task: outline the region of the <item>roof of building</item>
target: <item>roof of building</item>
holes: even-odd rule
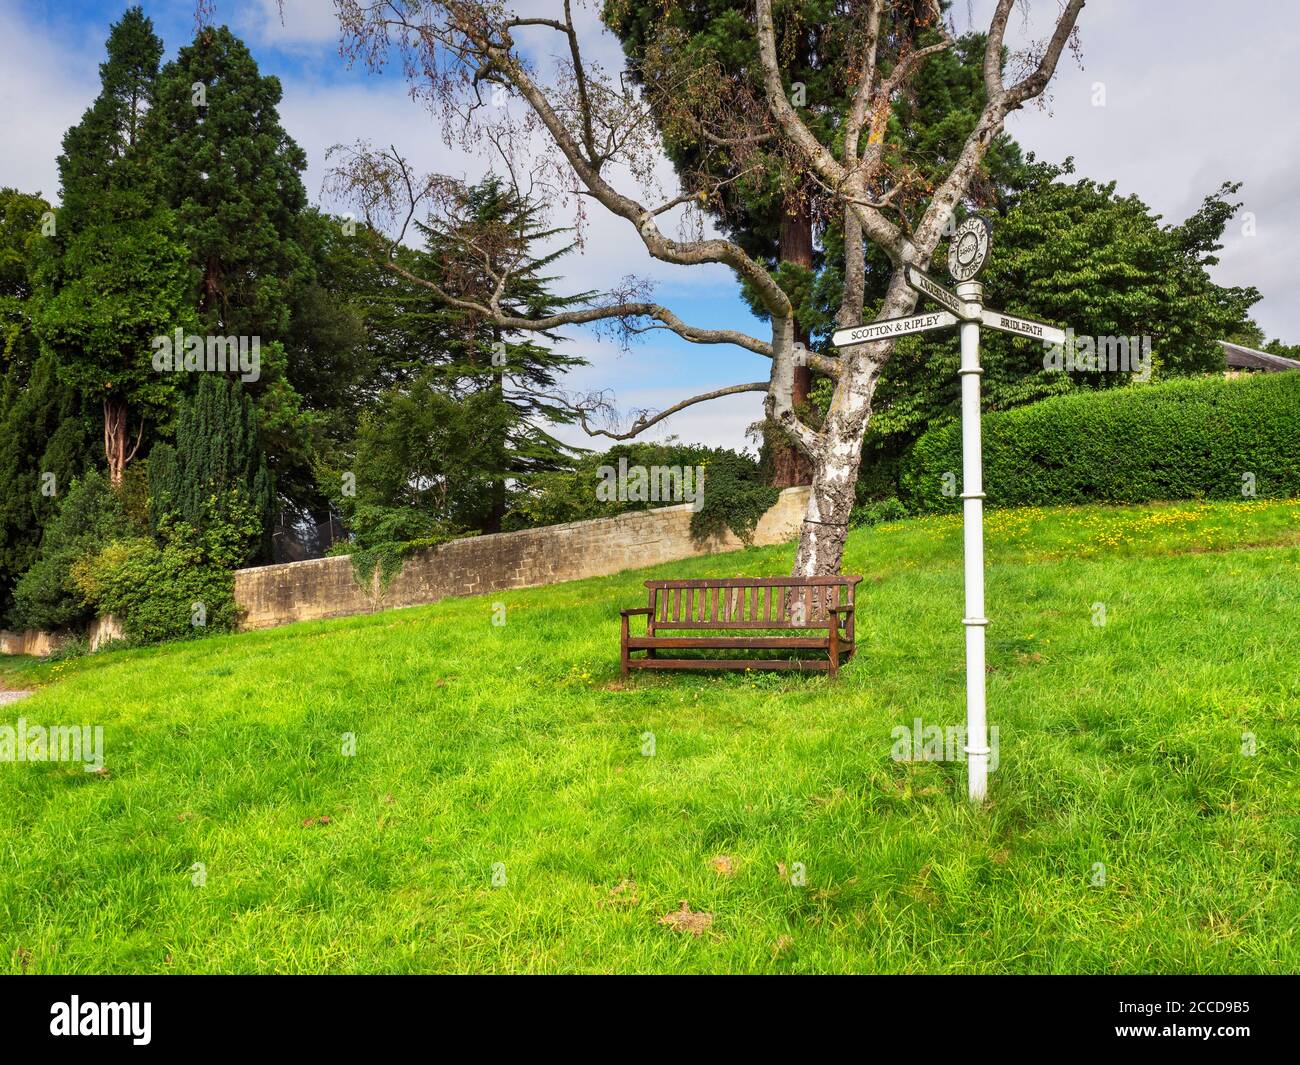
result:
[[[1227,368],[1235,369],[1257,370],[1267,372],[1278,372],[1300,369],[1300,361],[1283,357],[1225,341],[1219,341],[1225,352]]]

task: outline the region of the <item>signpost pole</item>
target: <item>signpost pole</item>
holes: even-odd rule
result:
[[[956,285],[956,292],[962,299],[976,307],[976,320],[962,321],[960,328],[960,350],[962,453],[963,478],[962,487],[964,548],[966,681],[967,703],[966,741],[968,797],[972,802],[982,803],[986,797],[989,754],[985,690],[985,628],[989,624],[984,612],[983,490],[980,409],[979,309],[983,306],[983,286],[969,279]]]
[[[1065,344],[1067,332],[1058,327],[983,307],[983,286],[974,279],[987,260],[991,234],[987,220],[974,214],[958,225],[949,245],[948,270],[956,284],[952,291],[913,264],[905,267],[904,281],[916,292],[945,308],[941,311],[883,320],[835,331],[831,342],[841,348],[876,340],[947,328],[960,322],[960,350],[964,560],[966,684],[966,742],[968,798],[976,804],[986,800],[989,755],[986,697],[986,626],[984,595],[983,483],[980,411],[980,366],[979,341],[981,324],[998,331],[1051,344]]]

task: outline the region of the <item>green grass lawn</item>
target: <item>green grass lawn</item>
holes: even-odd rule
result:
[[[1000,760],[983,813],[966,806],[961,764],[893,761],[891,729],[902,723],[957,725],[964,719],[959,518],[938,517],[861,530],[851,536],[844,571],[860,574],[859,655],[835,683],[813,674],[618,675],[618,608],[644,604],[643,578],[788,573],[793,547],[758,549],[564,585],[50,664],[18,659],[0,664],[0,687],[40,687],[35,696],[0,709],[0,722],[104,725],[107,773],[65,764],[0,764],[0,967],[13,972],[737,971],[814,972],[1259,972],[1300,970],[1300,501],[993,512],[988,518],[989,720],[1000,729]],[[686,901],[701,934],[660,921]],[[506,625],[492,625],[493,602],[507,604]],[[1106,625],[1093,625],[1093,603],[1105,603]]]

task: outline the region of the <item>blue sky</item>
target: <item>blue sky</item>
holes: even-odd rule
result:
[[[1119,182],[1120,193],[1136,193],[1169,221],[1180,221],[1225,179],[1245,180],[1241,196],[1254,218],[1254,236],[1232,223],[1215,279],[1226,284],[1255,284],[1265,295],[1254,314],[1269,335],[1300,343],[1300,309],[1291,291],[1300,277],[1300,201],[1291,190],[1300,159],[1300,133],[1291,113],[1300,88],[1300,26],[1289,0],[1253,0],[1248,28],[1226,25],[1222,6],[1212,0],[1091,0],[1081,16],[1083,63],[1065,57],[1047,108],[1031,107],[1010,117],[1008,128],[1023,146],[1052,161],[1075,155],[1079,175]],[[409,99],[396,69],[380,75],[348,67],[338,55],[337,30],[329,0],[286,0],[283,26],[274,0],[216,0],[215,17],[245,38],[264,71],[279,76],[284,86],[282,120],[310,157],[304,180],[312,201],[337,207],[321,196],[325,150],[361,139],[394,144],[423,168],[476,179],[488,162],[444,147],[432,117]],[[0,0],[0,183],[56,197],[58,142],[97,93],[97,68],[108,27],[128,5],[120,0]],[[695,347],[660,332],[624,353],[612,342],[575,331],[570,347],[594,363],[570,379],[572,388],[613,388],[620,408],[662,408],[694,393],[767,376],[765,359],[721,346]],[[574,291],[607,286],[629,273],[652,280],[656,297],[694,324],[762,331],[738,298],[732,276],[722,268],[676,268],[649,260],[629,226],[593,212],[585,252],[565,259],[565,287]],[[672,434],[713,444],[742,446],[745,426],[761,416],[761,395],[748,394],[693,408],[658,425],[649,438]],[[191,0],[144,1],[170,56],[194,34]],[[587,53],[614,70],[621,60],[617,42],[599,30],[593,3],[584,12]],[[1057,6],[1054,0],[1033,0],[1028,19],[1013,16],[1010,37],[1024,41],[1039,34]],[[992,0],[960,0],[953,9],[959,31],[973,22],[985,26]],[[541,0],[515,4],[538,13],[549,6]],[[671,169],[664,161],[658,175],[671,185]],[[1106,106],[1096,106],[1098,83],[1104,86]]]

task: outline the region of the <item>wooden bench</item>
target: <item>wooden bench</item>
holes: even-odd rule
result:
[[[647,580],[648,606],[621,611],[621,669],[624,676],[632,669],[790,669],[827,671],[835,677],[843,652],[850,660],[855,650],[854,594],[860,575],[804,578],[795,577],[694,580]],[[808,649],[825,651],[826,658],[804,659],[659,658],[659,650]],[[646,615],[646,635],[636,637],[630,633],[630,617]],[[786,629],[789,634],[725,635],[721,633]],[[645,657],[632,658],[632,651],[645,651]]]

